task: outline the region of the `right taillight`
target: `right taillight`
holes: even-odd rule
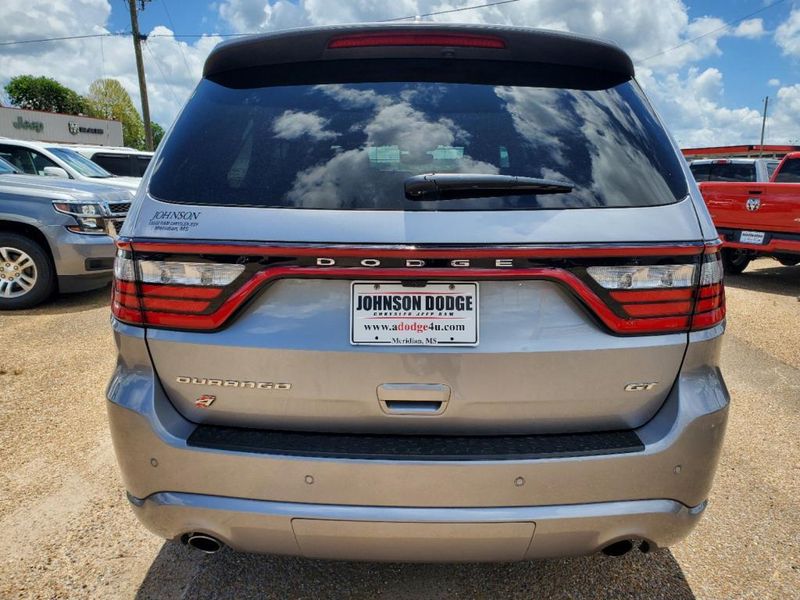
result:
[[[628,265],[595,266],[587,267],[586,272],[602,290],[602,294],[623,318],[616,329],[632,333],[666,333],[709,328],[721,322],[725,315],[722,267],[718,250],[711,246],[702,256],[699,263],[694,261],[680,264]]]
[[[703,258],[700,275],[698,289],[691,326],[692,330],[706,329],[714,326],[723,321],[725,317],[725,301],[723,277],[723,270],[719,248],[709,248]]]
[[[693,263],[658,265],[590,266],[585,271],[602,289],[601,296],[605,296],[607,301],[620,315],[618,330],[625,333],[666,333],[686,331],[690,324],[697,272],[697,264]]]

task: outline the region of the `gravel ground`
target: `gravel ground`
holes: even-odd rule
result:
[[[0,328],[6,341],[0,348],[0,529],[4,534],[4,550],[0,559],[0,598],[406,598],[413,597],[454,598],[800,598],[800,566],[800,408],[800,267],[785,268],[770,260],[758,260],[741,276],[728,278],[729,329],[723,352],[723,367],[733,398],[725,449],[707,514],[695,532],[678,546],[646,555],[634,552],[620,559],[598,556],[507,565],[393,565],[313,561],[291,558],[240,554],[227,550],[209,557],[154,537],[137,524],[126,504],[106,426],[103,391],[115,357],[108,323],[107,290],[56,300],[34,311],[0,314]]]

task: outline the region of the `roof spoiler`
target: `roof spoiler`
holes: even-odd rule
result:
[[[605,72],[624,80],[632,79],[635,73],[631,58],[615,44],[590,37],[554,31],[515,27],[434,23],[398,24],[377,23],[369,24],[306,28],[244,37],[219,43],[205,61],[203,76],[209,77],[243,69],[331,60],[354,60],[400,58],[435,59],[469,59],[486,61],[524,62]]]

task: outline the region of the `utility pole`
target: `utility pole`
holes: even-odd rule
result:
[[[763,156],[764,150],[765,125],[766,123],[767,114],[769,99],[769,97],[767,96],[764,101],[764,108],[763,113],[761,133],[760,142],[760,156]]]
[[[145,134],[145,142],[146,150],[153,151],[153,139],[145,75],[141,47],[141,41],[146,40],[146,36],[142,36],[139,30],[137,10],[136,4],[139,3],[143,11],[144,5],[147,0],[127,0],[130,10],[131,26],[137,69],[140,94],[142,106],[142,112]]]

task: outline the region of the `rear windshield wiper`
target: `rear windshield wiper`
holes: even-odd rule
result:
[[[470,198],[493,197],[511,195],[529,195],[570,193],[574,187],[568,183],[546,179],[506,175],[470,173],[430,173],[413,176],[404,181],[405,198],[414,201],[428,201]]]

